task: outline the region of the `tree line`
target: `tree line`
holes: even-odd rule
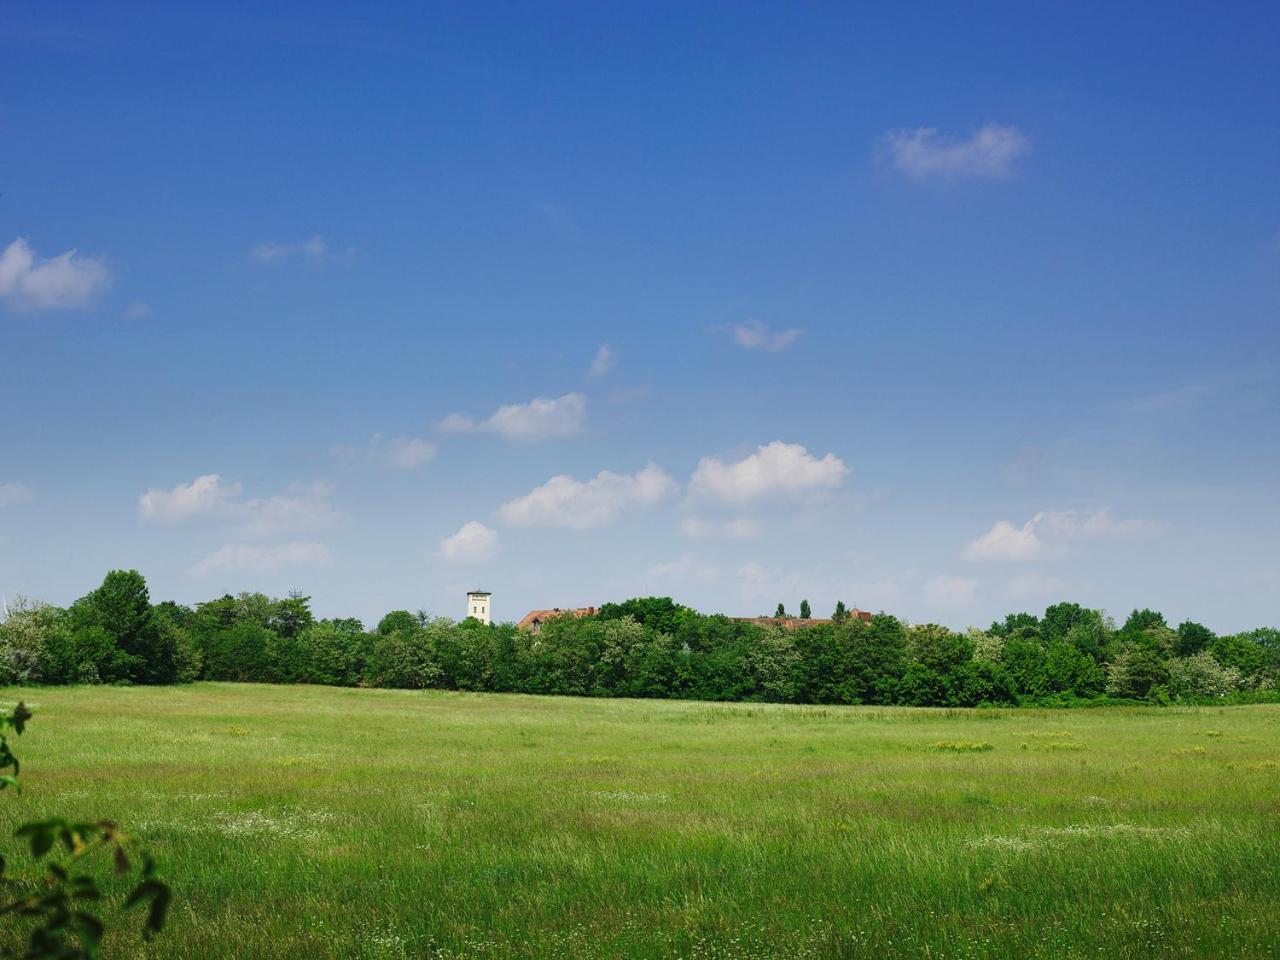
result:
[[[592,616],[551,618],[534,632],[401,610],[390,612],[370,631],[357,618],[317,619],[306,596],[228,595],[189,607],[169,601],[152,604],[145,580],[137,571],[111,571],[100,586],[66,608],[20,600],[0,625],[0,683],[7,685],[99,683],[166,684],[208,680],[731,701],[942,706],[1140,701],[1159,703],[1280,700],[1280,630],[1265,628],[1224,636],[1190,620],[1172,627],[1158,611],[1134,610],[1119,627],[1103,612],[1071,603],[1052,604],[1042,615],[1013,612],[987,629],[959,632],[934,624],[910,624],[883,612],[866,621],[846,615],[842,603],[832,620],[790,629],[700,613],[666,598],[640,598],[604,605]]]

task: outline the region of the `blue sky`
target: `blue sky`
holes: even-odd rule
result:
[[[1140,604],[1229,631],[1280,621],[1280,14],[1269,4],[706,5],[372,5],[358,14],[321,2],[293,7],[7,3],[0,15],[0,401],[7,440],[0,455],[0,591],[66,604],[118,566],[141,568],[157,597],[193,602],[229,591],[305,589],[319,613],[375,619],[392,607],[461,615],[467,587],[492,589],[496,617],[659,592],[707,610],[754,615],[807,597],[825,615],[836,601],[959,626],[1069,598],[1123,615]]]

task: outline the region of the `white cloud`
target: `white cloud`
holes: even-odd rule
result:
[[[1041,511],[1019,527],[1005,520],[997,521],[990,530],[968,543],[964,550],[964,558],[974,561],[1024,562],[1063,554],[1069,541],[1100,539],[1129,539],[1152,534],[1158,531],[1158,526],[1150,521],[1135,519],[1116,520],[1108,508],[1088,511]]]
[[[449,561],[463,563],[475,563],[485,561],[495,555],[498,549],[499,535],[496,531],[477,521],[471,521],[466,523],[453,535],[442,540],[440,544],[441,554]]]
[[[739,517],[721,521],[709,521],[694,517],[686,517],[680,522],[679,529],[684,536],[697,540],[708,539],[749,540],[761,535],[762,527],[757,520],[747,517]]]
[[[332,488],[326,483],[294,484],[281,493],[267,498],[241,499],[242,484],[216,474],[202,475],[188,484],[180,484],[169,490],[150,489],[139,498],[139,514],[145,520],[179,521],[197,517],[209,517],[234,524],[239,533],[249,536],[268,536],[288,530],[311,530],[331,527],[344,518],[331,504]]]
[[[775,495],[804,495],[832,489],[841,484],[850,471],[841,459],[830,453],[820,459],[812,457],[802,445],[776,441],[758,447],[756,452],[734,463],[727,463],[715,457],[702,458],[695,469],[690,486],[691,493],[709,497],[731,504],[740,504]]]
[[[936,128],[924,127],[891,131],[883,137],[880,145],[881,155],[892,167],[907,177],[918,181],[930,179],[1006,179],[1015,175],[1017,161],[1031,151],[1031,141],[1014,126],[986,123],[967,139],[957,139],[940,135]]]
[[[436,445],[422,438],[404,436],[385,438],[380,434],[374,434],[365,447],[339,446],[333,448],[332,454],[336,458],[352,465],[363,463],[388,466],[396,469],[407,470],[414,469],[434,459],[438,452]]]
[[[26,239],[18,238],[0,253],[0,299],[6,299],[19,309],[30,310],[85,307],[95,295],[110,285],[111,274],[99,259],[82,256],[74,249],[53,258],[38,260]]]
[[[30,487],[21,482],[0,483],[0,508],[9,507],[27,503],[34,499],[34,493]]]
[[[223,547],[194,564],[189,570],[190,575],[200,577],[223,571],[244,571],[256,573],[264,573],[287,567],[312,566],[322,565],[331,559],[333,553],[326,545],[305,541],[297,541],[276,545],[229,544]]]
[[[299,256],[314,262],[321,262],[328,259],[330,252],[329,245],[322,235],[314,235],[305,241],[290,243],[263,242],[252,248],[250,254],[252,258],[261,262],[271,262],[280,261]]]
[[[728,329],[737,344],[748,349],[761,349],[771,352],[776,352],[792,345],[804,332],[798,328],[789,328],[774,332],[764,321],[757,319],[749,319],[743,322],[729,325]]]
[[[438,428],[445,433],[489,432],[497,434],[512,442],[530,443],[557,437],[567,437],[578,433],[583,429],[586,412],[586,397],[578,393],[570,393],[554,399],[539,397],[527,403],[519,403],[500,406],[488,419],[476,421],[462,414],[451,414],[438,423]]]
[[[977,580],[940,574],[926,582],[924,586],[925,598],[929,603],[939,606],[966,606],[972,602],[978,584]]]
[[[125,319],[141,319],[151,315],[152,311],[152,307],[146,302],[136,300],[129,303],[124,312]]]
[[[589,481],[579,481],[568,475],[555,476],[526,495],[503,504],[496,512],[500,520],[514,526],[544,526],[583,530],[610,524],[629,508],[655,504],[676,491],[677,483],[656,464],[650,463],[634,475],[617,474],[611,471],[602,471]]]
[[[967,544],[964,553],[965,559],[983,561],[1021,561],[1038,558],[1044,551],[1046,545],[1036,530],[1037,522],[1035,518],[1018,528],[1008,521],[997,521],[990,530]]]
[[[588,372],[590,377],[601,377],[610,371],[616,364],[619,354],[617,350],[608,344],[600,344]]]
[[[234,508],[234,502],[242,493],[242,486],[238,481],[226,480],[217,474],[201,475],[188,484],[180,484],[169,490],[151,488],[139,498],[140,515],[144,518],[172,520],[201,515],[217,514]]]

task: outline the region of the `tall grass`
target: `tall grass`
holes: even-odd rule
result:
[[[119,934],[108,955],[192,958],[308,957],[748,958],[767,957],[1262,957],[1280,954],[1280,707],[999,711],[786,707],[220,684],[172,688],[63,688],[0,691],[9,702],[24,697],[37,714],[21,744],[26,791],[0,800],[0,832],[44,814],[112,816],[149,842],[176,890],[171,928],[150,948]],[[26,865],[17,844],[8,844],[11,870]],[[956,752],[939,744],[982,745]]]

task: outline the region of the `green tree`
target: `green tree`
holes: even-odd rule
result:
[[[1244,679],[1256,683],[1260,681],[1269,664],[1270,657],[1266,648],[1244,635],[1227,635],[1215,639],[1208,649],[1214,658],[1225,667],[1232,667],[1238,670]]]
[[[154,607],[153,612],[157,629],[165,646],[172,649],[174,666],[172,682],[188,683],[200,679],[203,663],[203,654],[190,629],[183,624],[194,621],[194,613],[188,608],[167,601]]]
[[[140,683],[170,683],[176,678],[174,637],[159,630],[152,611],[147,585],[142,575],[136,570],[108,572],[101,586],[77,602],[71,609],[76,631],[100,627],[113,640],[114,653],[98,666],[100,679],[107,681],[123,680]]]
[[[369,661],[370,643],[358,620],[344,619],[320,620],[307,628],[300,636],[305,654],[304,680],[311,683],[342,686],[354,686],[363,678]]]
[[[629,616],[638,623],[650,629],[665,633],[674,633],[682,623],[698,616],[695,610],[676,603],[671,597],[649,597],[645,598],[633,598],[620,603],[607,603],[600,607],[597,614],[601,620],[618,619]]]
[[[246,682],[270,682],[275,675],[267,653],[278,640],[278,636],[264,626],[249,620],[244,620],[206,635],[202,647],[204,662],[203,675],[209,679]]]
[[[374,686],[391,688],[422,689],[441,686],[442,670],[428,631],[416,625],[409,628],[378,633],[371,646],[367,675]]]
[[[757,642],[746,646],[743,664],[746,676],[750,678],[752,688],[741,699],[771,702],[794,702],[797,691],[797,669],[799,658],[792,631],[781,628],[767,628],[757,635]]]
[[[1166,686],[1170,678],[1168,669],[1164,661],[1150,649],[1136,647],[1124,650],[1115,657],[1107,668],[1106,692],[1113,696],[1132,699],[1147,699],[1157,688]]]
[[[901,679],[898,692],[901,703],[922,706],[958,705],[962,702],[965,670],[973,655],[974,643],[968,636],[955,633],[947,628],[936,624],[915,625],[907,630],[907,650],[909,661]]]
[[[855,628],[853,648],[851,652],[851,667],[856,680],[860,702],[886,704],[894,702],[897,695],[897,685],[907,660],[906,630],[901,621],[891,615],[882,613],[874,616],[868,624],[863,625],[861,621],[851,621],[849,626]]]
[[[788,616],[787,612],[786,612],[784,603],[779,602],[774,615],[777,618],[787,618]]]
[[[419,620],[415,615],[406,610],[396,610],[388,613],[380,620],[376,628],[376,634],[386,636],[402,631],[411,631],[419,627]]]
[[[1215,634],[1210,629],[1198,623],[1189,620],[1181,623],[1177,628],[1177,639],[1175,643],[1175,651],[1179,657],[1189,657],[1206,649],[1214,642]]]
[[[1064,638],[1067,643],[1099,663],[1106,659],[1108,648],[1111,642],[1111,633],[1109,622],[1100,611],[1088,610],[1085,615],[1074,622],[1067,631]]]
[[[309,607],[310,597],[293,590],[286,598],[274,601],[274,608],[266,625],[281,637],[296,637],[316,621]]]
[[[78,674],[78,662],[66,611],[19,597],[9,610],[8,616],[0,625],[0,685],[57,684],[75,682]]]
[[[1163,613],[1145,608],[1140,610],[1134,609],[1119,630],[1119,637],[1123,642],[1130,643],[1135,642],[1152,627],[1168,628]]]
[[[1040,629],[1041,637],[1046,643],[1065,638],[1070,630],[1078,623],[1085,619],[1091,611],[1075,603],[1064,602],[1049,606],[1042,617]]]
[[[833,622],[840,623],[844,621],[848,616],[847,608],[843,600],[837,601],[832,617]]]
[[[799,615],[801,620],[806,620],[811,619],[811,607],[809,602],[806,598],[801,601]]]
[[[1172,660],[1167,663],[1170,675],[1169,686],[1170,694],[1176,699],[1196,701],[1222,698],[1244,687],[1244,681],[1237,667],[1223,666],[1209,651],[1202,651],[1189,656]]]
[[[1034,614],[1025,613],[1011,613],[1006,616],[1003,622],[994,622],[988,632],[995,635],[1007,638],[1012,637],[1017,637],[1025,639],[1037,639],[1040,634],[1040,621]]]

